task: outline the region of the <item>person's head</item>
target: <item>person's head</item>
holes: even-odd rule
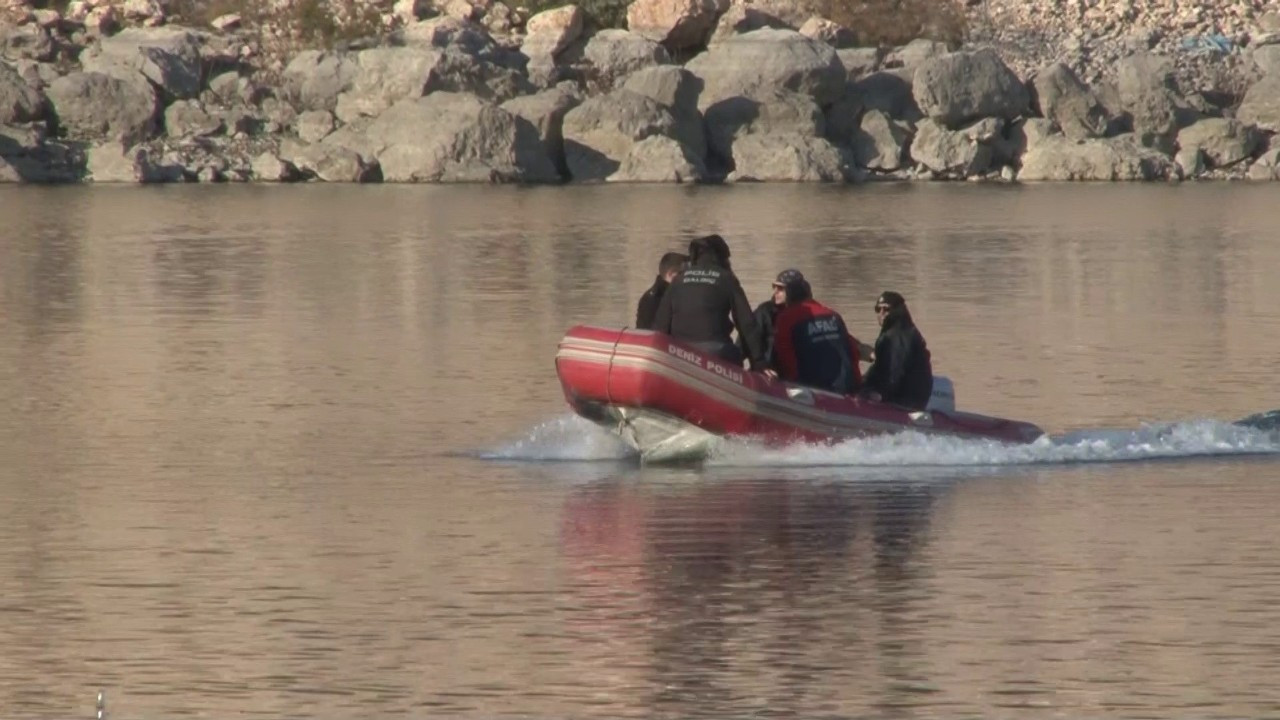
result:
[[[696,263],[705,258],[711,258],[717,264],[725,268],[730,268],[730,249],[725,240],[717,234],[712,234],[696,238],[689,243],[689,263]]]
[[[904,297],[899,293],[892,291],[883,291],[877,299],[875,305],[875,310],[880,326],[885,326],[887,321],[901,317],[910,320],[910,316]]]
[[[812,292],[811,287],[808,281],[802,277],[790,280],[785,286],[784,292],[785,296],[785,303],[789,305],[801,303],[812,298]]]
[[[682,253],[668,252],[662,256],[659,263],[658,274],[663,277],[669,284],[680,271],[688,260],[688,256]]]
[[[800,271],[795,269],[786,269],[778,274],[772,284],[772,299],[775,305],[784,305],[787,301],[787,296],[786,291],[788,284],[797,281],[804,281],[804,276]]]

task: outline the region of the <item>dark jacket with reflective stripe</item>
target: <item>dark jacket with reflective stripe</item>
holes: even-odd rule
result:
[[[774,345],[774,366],[783,379],[843,394],[852,394],[859,389],[861,382],[857,341],[849,334],[842,318],[838,313],[810,298],[795,304],[790,304],[777,316]]]
[[[760,339],[749,304],[739,281],[732,271],[719,265],[712,258],[703,258],[693,265],[686,267],[673,281],[661,298],[652,329],[689,342],[733,344],[731,334],[735,327],[747,346],[747,356],[755,368],[762,358]]]

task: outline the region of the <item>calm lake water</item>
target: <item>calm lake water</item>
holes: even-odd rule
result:
[[[114,718],[261,717],[1256,717],[1280,715],[1280,542],[1280,443],[1222,422],[1280,405],[1280,200],[1271,185],[997,187],[957,184],[845,188],[800,186],[511,188],[327,187],[0,188],[0,715],[17,718],[90,717],[99,687]],[[573,323],[627,324],[661,254],[707,231],[723,233],[753,304],[782,267],[799,267],[863,340],[874,339],[873,300],[883,288],[903,291],[933,351],[936,370],[955,380],[960,408],[1038,422],[1056,437],[1026,449],[908,437],[772,450],[729,443],[699,468],[638,467],[607,436],[567,415],[552,364],[559,335]]]

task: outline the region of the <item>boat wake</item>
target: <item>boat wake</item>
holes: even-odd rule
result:
[[[1136,429],[1096,429],[1045,437],[1024,446],[910,432],[830,443],[800,443],[777,447],[733,439],[718,439],[700,461],[708,467],[811,467],[834,466],[882,467],[966,467],[1106,463],[1220,456],[1280,455],[1280,435],[1274,431],[1214,420],[1193,420],[1183,422],[1145,425]],[[547,462],[635,461],[636,455],[622,441],[603,429],[575,415],[565,415],[540,424],[518,439],[473,454],[483,460]]]

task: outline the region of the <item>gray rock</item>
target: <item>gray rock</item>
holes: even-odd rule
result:
[[[225,179],[221,171],[215,167],[206,165],[198,169],[195,173],[196,181],[200,183],[215,183],[224,182]]]
[[[368,160],[359,153],[350,149],[328,144],[308,144],[287,139],[281,146],[280,157],[296,166],[303,173],[329,183],[359,183],[376,182],[381,178],[377,161]]]
[[[1088,86],[1080,80],[1069,67],[1061,63],[1055,63],[1037,73],[1031,83],[1033,94],[1033,103],[1042,116],[1055,122],[1068,138],[1081,139],[1106,135],[1112,121],[1106,110]]]
[[[348,89],[339,94],[334,108],[339,118],[346,122],[350,122],[361,116],[376,116],[402,99],[420,97],[427,93],[427,87],[443,56],[443,51],[428,48],[408,47],[380,47],[362,51],[350,56],[356,68],[348,84]],[[303,107],[316,111],[327,109],[304,103]],[[330,63],[329,68],[339,67]]]
[[[78,179],[51,166],[44,158],[22,156],[0,156],[0,184],[13,184],[17,183],[36,184],[69,182]]]
[[[315,143],[320,141],[335,129],[335,121],[332,113],[323,110],[303,112],[297,119],[296,126],[298,137],[306,143]]]
[[[283,72],[282,90],[301,110],[334,110],[340,95],[352,88],[359,70],[359,65],[345,53],[333,53],[310,50],[302,52],[291,61]]]
[[[129,148],[117,142],[107,142],[89,147],[87,151],[87,169],[90,179],[96,183],[151,183],[178,182],[184,178],[181,168],[152,161],[145,149],[140,147]]]
[[[26,60],[47,61],[53,59],[56,47],[48,30],[34,23],[17,26],[7,25],[0,21],[0,55],[10,60]]]
[[[1011,124],[1006,137],[993,142],[994,157],[993,163],[1009,165],[1018,165],[1026,152],[1047,138],[1064,136],[1059,134],[1053,121],[1042,118],[1023,118]]]
[[[1164,57],[1141,52],[1122,59],[1117,65],[1116,82],[1120,103],[1130,118],[1133,132],[1142,144],[1172,150],[1172,139],[1179,126],[1180,110],[1189,109],[1176,89],[1172,61]]]
[[[45,141],[45,134],[40,125],[31,125],[19,127],[0,125],[0,157],[8,157],[25,155],[33,153],[39,150]]]
[[[753,6],[741,3],[734,3],[720,16],[708,42],[709,45],[723,42],[737,35],[743,34],[764,28],[777,29],[795,29],[782,19],[773,14]]]
[[[5,63],[0,62],[0,124],[18,123],[35,121],[43,118],[46,106],[44,94],[30,85],[13,69]]]
[[[1254,127],[1234,119],[1214,118],[1205,118],[1180,130],[1177,136],[1177,144],[1181,150],[1199,150],[1209,165],[1215,168],[1228,167],[1251,156],[1260,144],[1261,137]]]
[[[910,71],[889,70],[874,72],[852,84],[849,93],[856,94],[864,108],[880,110],[893,119],[914,122],[924,117],[914,97]]]
[[[999,117],[1011,120],[1025,113],[1029,104],[1029,93],[1023,84],[994,51],[986,49],[973,52],[960,52],[934,57],[922,63],[915,74],[912,86],[914,99],[923,113],[943,126],[954,129],[981,117]]]
[[[561,55],[560,61],[581,68],[590,86],[595,89],[606,92],[615,88],[622,79],[643,68],[671,63],[670,55],[662,45],[627,31],[610,29],[581,38],[570,45]]]
[[[950,50],[945,43],[924,38],[918,38],[901,47],[896,48],[887,54],[884,60],[885,67],[892,68],[899,68],[913,72],[928,61],[949,54]]]
[[[154,87],[139,74],[132,81],[96,73],[72,73],[53,82],[47,90],[47,95],[58,123],[72,139],[83,140],[102,138],[134,142],[148,138],[154,133],[157,110],[157,99]]]
[[[557,87],[529,96],[514,98],[502,104],[501,108],[530,122],[536,130],[547,155],[551,159],[562,176],[568,177],[569,173],[564,154],[563,123],[565,115],[581,102],[581,97]]]
[[[450,93],[434,93],[423,98],[401,101],[371,122],[363,140],[380,162],[384,180],[388,182],[559,182],[559,175],[544,149],[536,129],[526,120],[474,96]]]
[[[166,109],[164,117],[167,134],[171,137],[179,138],[212,136],[221,132],[223,128],[223,122],[221,118],[210,115],[198,101],[190,100],[176,101]]]
[[[566,162],[572,178],[577,181],[604,180],[617,171],[635,144],[653,135],[663,135],[676,140],[676,121],[670,110],[648,97],[625,90],[617,90],[607,95],[591,98],[574,108],[565,116],[563,127]]]
[[[722,100],[737,96],[751,96],[770,91],[789,90],[809,95],[822,107],[834,102],[844,93],[845,71],[833,48],[791,30],[763,29],[735,36],[713,46],[687,63],[685,67],[703,80],[704,86],[698,104],[703,110]]]
[[[849,29],[839,24],[818,16],[812,16],[797,29],[801,34],[827,44],[838,50],[852,48],[857,44],[856,35]]]
[[[853,175],[848,151],[838,147],[823,138],[800,135],[776,134],[749,134],[734,143],[735,168],[727,180],[733,182],[753,181],[766,182],[840,182],[848,179]]]
[[[1175,156],[1174,160],[1181,178],[1193,178],[1203,173],[1205,169],[1204,156],[1198,147],[1180,149]]]
[[[882,60],[882,51],[878,48],[845,48],[836,50],[838,58],[845,69],[848,82],[855,82],[863,77],[880,69]]]
[[[267,152],[261,154],[253,159],[251,167],[253,176],[257,180],[265,182],[292,182],[300,179],[301,175],[293,164],[283,160],[273,153]]]
[[[1236,116],[1243,122],[1256,125],[1260,128],[1272,132],[1280,132],[1280,75],[1268,75],[1252,85],[1246,93]]]
[[[139,72],[158,87],[167,98],[196,98],[202,90],[202,63],[199,40],[195,34],[185,30],[165,28],[128,28],[113,36],[102,39],[82,54],[81,61],[85,71],[116,74],[113,68],[117,66]]]
[[[1272,181],[1280,179],[1280,170],[1273,166],[1265,165],[1261,163],[1255,163],[1249,166],[1247,174],[1247,178],[1252,181]]]
[[[849,92],[825,110],[825,136],[835,144],[852,148],[859,131],[860,123],[866,109],[863,104],[862,97],[858,92]]]
[[[661,135],[652,135],[634,144],[622,162],[618,170],[606,178],[610,182],[655,183],[673,183],[698,182],[707,178],[707,171],[702,159],[677,140]]]
[[[641,69],[626,78],[622,85],[623,89],[648,97],[665,106],[672,112],[677,124],[676,137],[689,152],[701,162],[707,155],[707,141],[703,117],[698,108],[698,97],[702,88],[702,81],[686,69],[676,66],[664,65]]]
[[[1023,155],[1019,181],[1102,181],[1167,179],[1176,175],[1176,166],[1168,156],[1144,146],[1131,133],[1113,138],[1073,141],[1059,135],[1046,138],[1033,146]]]
[[[825,134],[825,119],[821,110],[810,96],[785,90],[761,92],[761,98],[732,97],[721,101],[707,108],[705,119],[711,151],[726,162],[734,163],[736,140],[751,134],[770,134],[818,137]]]
[[[472,55],[455,48],[446,48],[440,55],[427,80],[425,88],[426,93],[439,92],[466,93],[497,103],[519,96],[534,93],[537,89],[523,74],[506,66]]]
[[[1280,44],[1271,44],[1251,49],[1249,54],[1255,66],[1265,75],[1280,75]]]
[[[985,135],[984,131],[949,130],[932,120],[924,119],[917,126],[915,136],[911,143],[910,154],[913,160],[936,173],[966,177],[983,173],[989,168],[994,154],[990,144],[974,139]]]
[[[717,0],[681,0],[674,2],[667,0],[633,0],[627,7],[627,29],[648,39],[662,44],[669,49],[676,50],[695,48],[704,44],[716,26],[717,16],[722,9]]]
[[[478,57],[489,57],[499,52],[498,46],[486,30],[480,25],[453,17],[442,16],[407,25],[401,33],[403,41],[408,46],[422,46],[439,49],[454,48]]]
[[[853,140],[854,161],[859,166],[870,169],[884,171],[894,171],[901,168],[906,148],[911,139],[911,132],[879,110],[869,110],[862,116],[860,126]]]

